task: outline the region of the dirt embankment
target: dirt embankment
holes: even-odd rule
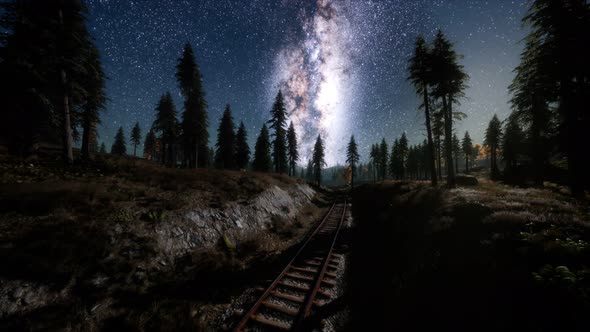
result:
[[[354,231],[349,293],[351,297],[353,330],[425,330],[429,329],[456,330],[506,331],[521,330],[549,331],[562,330],[579,331],[587,329],[590,306],[590,226],[587,206],[555,191],[536,189],[524,189],[483,181],[479,186],[449,190],[413,183],[391,183],[364,186],[354,192],[353,215],[357,226]]]
[[[211,303],[220,305],[245,282],[252,269],[264,270],[279,254],[298,241],[321,212],[312,201],[316,193],[304,183],[282,176],[232,171],[167,169],[141,161],[112,158],[67,170],[51,163],[32,165],[6,161],[0,162],[0,255],[3,265],[0,275],[0,328],[15,329],[32,329],[99,330],[124,328],[143,329],[205,329],[207,317],[213,315]]]

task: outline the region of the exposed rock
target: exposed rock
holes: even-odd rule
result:
[[[294,220],[302,207],[310,203],[315,193],[312,188],[304,184],[297,184],[286,189],[274,186],[262,192],[247,202],[233,202],[226,204],[222,210],[210,207],[202,208],[196,208],[188,207],[170,215],[167,221],[156,225],[155,233],[160,251],[168,261],[187,253],[194,247],[209,247],[214,245],[221,237],[226,236],[233,241],[238,233],[253,230],[265,230],[271,227],[273,216],[288,220]]]

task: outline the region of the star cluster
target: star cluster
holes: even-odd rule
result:
[[[344,162],[344,144],[351,133],[356,136],[364,160],[371,144],[385,137],[389,142],[406,132],[412,144],[424,140],[423,117],[417,110],[418,99],[407,81],[407,61],[411,54],[415,37],[421,32],[430,39],[440,27],[455,44],[458,53],[465,56],[461,61],[470,77],[465,97],[459,107],[469,117],[456,125],[458,133],[469,130],[476,142],[481,142],[485,126],[495,112],[502,118],[509,113],[508,88],[523,45],[519,41],[525,36],[520,21],[526,10],[526,1],[442,0],[402,0],[398,1],[332,0],[299,1],[295,0],[223,0],[197,1],[181,0],[135,1],[89,0],[89,27],[96,39],[108,77],[107,90],[109,101],[99,129],[100,139],[109,146],[118,127],[123,126],[127,134],[138,120],[145,134],[154,120],[154,109],[159,96],[167,91],[173,92],[179,114],[182,103],[174,76],[175,64],[186,41],[192,44],[202,71],[209,113],[211,142],[225,104],[231,104],[235,119],[246,124],[252,146],[259,129],[266,120],[278,89],[284,92],[292,120],[301,138],[303,159],[307,157],[317,134],[325,135],[329,165]]]

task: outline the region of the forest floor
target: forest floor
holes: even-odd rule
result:
[[[359,187],[353,194],[353,211],[356,227],[353,234],[349,295],[352,308],[351,330],[387,330],[410,329],[501,331],[523,330],[528,331],[585,331],[590,323],[590,207],[589,201],[574,201],[563,188],[548,183],[545,189],[519,188],[491,182],[479,173],[479,185],[454,189],[430,188],[427,183],[411,182],[388,182]]]
[[[31,164],[0,156],[0,299],[0,330],[61,330],[72,331],[115,330],[207,330],[209,321],[224,310],[230,299],[262,275],[272,274],[276,266],[280,266],[312,224],[323,212],[323,203],[319,197],[300,206],[296,220],[272,220],[270,229],[263,232],[253,232],[234,241],[222,236],[217,244],[204,248],[197,247],[171,262],[159,259],[161,248],[156,234],[163,224],[172,222],[172,215],[188,206],[198,211],[205,209],[224,212],[227,206],[248,206],[253,198],[271,188],[298,189],[304,184],[285,176],[234,171],[169,169],[140,159],[107,157],[66,169],[56,162],[47,160]],[[178,235],[193,236],[185,230]]]

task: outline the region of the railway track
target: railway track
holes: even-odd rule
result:
[[[290,330],[294,331],[303,329],[307,319],[316,307],[320,307],[330,301],[331,297],[330,289],[336,286],[336,272],[340,261],[342,257],[334,252],[334,247],[341,227],[346,215],[347,203],[344,201],[339,203],[334,203],[328,212],[315,229],[306,239],[298,251],[292,259],[235,327],[234,332],[244,331]]]

